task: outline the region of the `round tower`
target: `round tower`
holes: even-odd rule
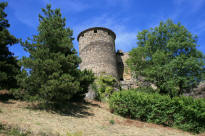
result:
[[[116,59],[115,44],[115,40],[116,36],[114,32],[109,29],[101,27],[92,27],[94,28],[90,28],[83,31],[78,35],[77,39],[79,42],[79,56],[81,57],[82,61],[80,65],[80,69],[89,69],[91,70],[97,75],[103,74],[110,75],[117,78],[118,79],[117,63]]]

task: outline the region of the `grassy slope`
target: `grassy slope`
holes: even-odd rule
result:
[[[5,126],[0,126],[0,136],[27,136],[30,134],[20,132],[18,129],[6,128],[3,127]]]
[[[0,114],[0,123],[2,123],[12,127],[17,127],[24,131],[31,131],[34,135],[38,135],[41,133],[48,133],[49,135],[54,134],[60,133],[62,135],[66,135],[67,132],[73,133],[78,132],[83,134],[83,136],[144,136],[190,136],[193,135],[182,131],[170,128],[166,128],[161,126],[155,125],[127,119],[118,116],[110,113],[106,104],[98,103],[100,102],[90,101],[85,104],[80,104],[78,103],[70,105],[68,110],[66,110],[62,113],[54,112],[55,111],[50,112],[44,111],[46,110],[33,109],[31,105],[27,103],[11,100],[8,101],[0,102],[0,106],[2,111]]]

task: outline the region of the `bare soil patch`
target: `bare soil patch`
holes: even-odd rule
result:
[[[89,100],[85,103],[73,103],[65,112],[61,113],[54,111],[49,111],[37,109],[34,105],[30,103],[13,100],[9,100],[6,102],[0,100],[0,108],[2,112],[0,112],[0,123],[13,127],[17,127],[25,131],[30,131],[34,135],[39,135],[43,133],[46,133],[50,135],[57,135],[57,132],[63,136],[67,133],[73,133],[80,132],[84,136],[183,136],[192,136],[192,134],[175,129],[149,123],[146,123],[134,120],[124,118],[110,113],[109,109],[107,104]],[[203,134],[200,135],[203,136]]]

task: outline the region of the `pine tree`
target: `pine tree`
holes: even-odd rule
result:
[[[18,82],[21,88],[17,90],[16,95],[22,95],[26,99],[34,100],[38,100],[46,102],[52,102],[56,103],[68,101],[72,98],[78,96],[79,99],[83,97],[87,91],[89,84],[93,82],[94,76],[91,72],[86,70],[82,71],[79,70],[79,64],[81,60],[78,56],[76,51],[73,46],[73,36],[72,38],[73,33],[71,29],[66,27],[65,20],[62,16],[59,9],[52,10],[51,5],[47,5],[46,9],[42,9],[43,15],[39,14],[39,19],[38,34],[33,36],[33,38],[26,41],[21,44],[27,52],[31,55],[28,57],[23,57],[20,61],[22,68],[22,73],[18,75]]]
[[[205,68],[205,59],[204,54],[197,49],[197,37],[190,33],[184,26],[179,23],[175,25],[170,19],[165,22],[161,22],[159,26],[158,26],[149,30],[144,30],[137,35],[138,41],[138,47],[133,49],[129,54],[131,59],[128,59],[128,64],[132,70],[136,75],[136,79],[139,75],[145,77],[147,81],[155,84],[158,88],[161,93],[166,93],[172,96],[179,95],[185,91],[189,91],[193,89],[192,88],[197,86],[204,78]]]
[[[14,36],[9,33],[8,29],[10,26],[7,19],[6,20],[7,15],[4,11],[4,10],[7,5],[7,3],[5,2],[1,2],[0,5],[0,89],[6,89],[15,88],[17,87],[17,83],[15,78],[16,74],[20,71],[20,67],[17,65],[17,61],[15,57],[14,58],[13,53],[10,52],[8,48],[9,45],[12,45],[18,42],[18,41]]]

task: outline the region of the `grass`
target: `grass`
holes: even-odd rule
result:
[[[107,135],[116,136],[138,136],[142,135],[151,136],[157,136],[161,135],[166,136],[192,136],[192,134],[175,129],[138,121],[125,118],[110,113],[109,109],[107,104],[102,103],[94,101],[88,101],[85,103],[76,103],[68,104],[66,108],[62,111],[56,110],[46,110],[40,109],[34,104],[12,100],[5,102],[0,101],[0,106],[2,111],[3,111],[0,115],[0,123],[6,124],[12,127],[18,126],[21,130],[29,131],[32,135],[46,134],[50,136],[54,136],[58,134],[61,136],[109,136]],[[2,132],[5,133],[10,133],[10,129],[8,132]]]
[[[65,104],[64,108],[60,105],[54,109],[50,108],[46,109],[37,103],[29,103],[20,101],[12,100],[5,92],[3,98],[0,93],[0,136],[50,136],[109,136],[107,135],[116,136],[140,136],[144,135],[149,136],[157,136],[161,135],[166,136],[192,136],[192,134],[175,129],[138,121],[125,118],[110,113],[109,108],[107,104],[94,101],[88,100],[84,103],[75,103]],[[8,125],[10,127],[4,127]]]
[[[82,132],[78,132],[72,133],[67,132],[66,136],[82,136]]]
[[[115,123],[116,122],[112,119],[108,122],[110,122],[110,124],[114,125]]]
[[[0,124],[0,135],[11,136],[29,136],[29,132],[24,133],[26,132],[22,132],[18,129],[14,128],[10,128],[6,127],[2,124]]]

